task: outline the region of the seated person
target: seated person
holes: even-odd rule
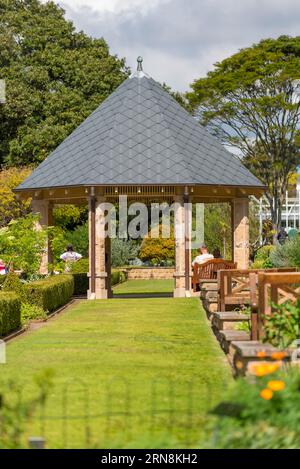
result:
[[[204,263],[209,260],[213,259],[214,257],[213,255],[209,253],[206,245],[204,244],[203,243],[199,249],[199,252],[200,254],[196,256],[193,262],[192,263],[192,267],[196,263],[200,265]]]

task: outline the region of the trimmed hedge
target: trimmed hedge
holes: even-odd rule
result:
[[[72,272],[72,275],[74,279],[74,294],[77,295],[85,295],[86,293],[89,288],[89,279],[86,272]],[[115,285],[122,282],[126,281],[126,274],[122,271],[116,270],[118,271],[112,271],[111,276],[111,286]]]
[[[7,275],[0,275],[0,288],[1,290],[2,286],[4,283],[6,279]]]
[[[85,295],[89,287],[89,279],[87,275],[89,268],[89,259],[82,259],[72,264],[71,269],[71,273],[74,279],[74,295]],[[124,282],[127,278],[125,272],[118,270],[112,270],[111,277],[111,286]]]
[[[50,313],[60,307],[68,303],[74,292],[74,280],[72,275],[66,274],[64,275],[56,275],[24,285],[24,302],[26,303],[35,305],[41,307],[44,311],[48,311]]]
[[[124,271],[116,270],[117,271],[112,271],[111,276],[111,284],[112,286],[117,284],[125,282],[127,279],[126,273]]]
[[[0,292],[0,336],[3,337],[7,335],[11,332],[21,327],[21,301],[17,294],[13,292]]]
[[[80,260],[72,264],[71,265],[71,272],[69,272],[73,275],[74,281],[74,294],[77,295],[84,295],[86,294],[88,289],[89,289],[89,280],[87,274],[89,270],[89,259],[80,259]]]
[[[88,289],[89,289],[89,279],[86,272],[72,272],[72,275],[74,279],[74,294],[77,295],[84,295],[86,294]]]

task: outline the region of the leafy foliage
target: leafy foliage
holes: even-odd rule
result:
[[[208,73],[207,77],[195,81],[192,85],[192,91],[188,97],[201,122],[206,125],[226,144],[236,148],[243,157],[245,163],[267,186],[266,195],[270,204],[273,225],[277,231],[281,223],[281,208],[289,180],[300,161],[299,144],[300,104],[299,95],[300,79],[300,37],[281,36],[277,39],[268,39],[244,49],[215,65],[215,69]]]
[[[85,258],[81,259],[76,262],[72,263],[70,267],[70,271],[72,274],[75,273],[88,273],[89,271],[89,259],[83,259]]]
[[[7,276],[8,275],[0,275],[0,291],[1,289],[2,288]]]
[[[112,267],[116,267],[128,265],[130,260],[135,258],[138,254],[139,248],[139,244],[134,240],[125,240],[117,238],[113,238],[111,241],[111,257]]]
[[[5,261],[6,263],[13,262],[14,269],[19,269],[24,271],[28,274],[37,272],[39,268],[41,254],[45,248],[47,236],[47,231],[44,229],[40,230],[36,230],[36,224],[38,220],[38,216],[30,214],[25,217],[10,221],[8,226],[0,229],[0,248],[1,256]]]
[[[270,256],[272,252],[276,249],[273,245],[265,245],[260,248],[257,252],[255,256],[254,263],[252,264],[252,268],[257,269],[261,268],[263,269],[275,267],[272,260]]]
[[[71,244],[77,252],[79,252],[82,256],[86,257],[88,256],[89,248],[88,222],[84,223],[86,224],[78,225],[74,230],[66,232],[66,236],[65,236],[67,243],[67,244]]]
[[[46,312],[40,307],[34,304],[22,303],[21,308],[21,319],[22,325],[28,324],[31,320],[45,319],[47,316]]]
[[[175,256],[175,244],[174,239],[152,238],[146,238],[143,242],[139,254],[140,260],[147,261],[154,265],[159,265],[163,264],[167,262],[171,263],[174,262]]]
[[[0,207],[0,227],[6,225],[10,221],[15,218],[22,217],[30,212],[30,199],[24,200],[18,200],[16,196],[12,190],[20,184],[31,172],[31,168],[11,168],[0,171],[0,198],[1,202]]]
[[[87,220],[87,206],[65,205],[61,205],[54,208],[53,212],[54,220],[54,225],[61,228],[65,230],[69,230],[70,231],[75,229],[79,225],[80,225]]]
[[[218,248],[222,254],[224,258],[231,258],[231,213],[230,204],[205,204],[204,221],[204,230],[205,242],[210,252],[213,252],[214,249]]]
[[[24,298],[24,285],[17,274],[13,272],[12,272],[7,275],[6,276],[5,280],[2,286],[2,291],[9,292],[15,292],[19,296],[21,300]]]
[[[81,32],[76,32],[72,22],[65,19],[64,10],[53,2],[42,3],[37,0],[0,0],[0,40],[1,44],[0,59],[1,78],[6,80],[7,99],[5,104],[0,107],[0,165],[4,162],[16,165],[39,164],[62,141],[109,95],[121,84],[128,74],[124,61],[110,54],[108,46],[104,39],[94,39]]]
[[[300,236],[287,241],[282,245],[277,245],[275,249],[270,253],[270,258],[272,262],[275,267],[295,267],[300,268]]]
[[[289,301],[280,305],[276,305],[275,311],[273,311],[271,315],[264,315],[264,341],[271,343],[273,345],[284,349],[291,345],[294,341],[300,337],[300,301],[299,298],[296,304],[294,304]]]

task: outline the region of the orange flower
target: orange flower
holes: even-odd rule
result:
[[[277,371],[281,364],[280,362],[273,363],[269,362],[264,362],[260,363],[254,363],[249,365],[249,371],[250,373],[255,375],[258,377],[262,377],[266,375],[270,374],[276,371]]]
[[[271,356],[272,359],[277,360],[281,360],[287,356],[286,352],[280,351],[276,352],[273,352]]]
[[[268,400],[272,399],[273,395],[273,394],[272,390],[271,390],[267,388],[263,389],[260,393],[260,395],[264,400]]]
[[[273,391],[279,391],[284,389],[285,387],[285,383],[283,381],[279,380],[273,380],[268,382],[268,388]]]
[[[265,358],[266,356],[266,352],[263,350],[259,350],[261,351],[258,351],[256,355],[257,355],[258,358]]]

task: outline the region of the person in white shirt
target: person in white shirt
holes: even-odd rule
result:
[[[82,258],[82,255],[74,251],[72,245],[68,245],[67,248],[66,252],[63,253],[60,257],[61,260],[65,261],[66,265],[66,267],[65,271],[68,272],[70,269],[70,264],[75,262]]]
[[[204,244],[203,243],[199,249],[199,253],[201,253],[197,256],[195,258],[192,263],[192,265],[193,267],[196,262],[199,266],[209,260],[214,258],[214,256],[208,252],[207,246]]]

